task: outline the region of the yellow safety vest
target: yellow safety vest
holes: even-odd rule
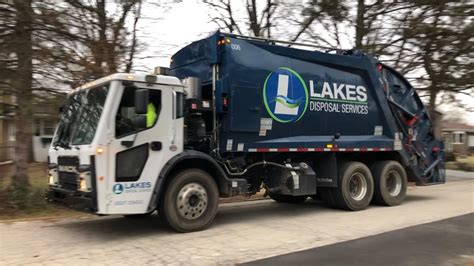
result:
[[[152,127],[155,122],[157,117],[156,110],[155,106],[151,103],[149,103],[147,107],[147,128],[148,128]]]

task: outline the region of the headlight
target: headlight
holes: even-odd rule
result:
[[[78,186],[78,190],[83,192],[87,192],[91,191],[91,175],[89,171],[85,172],[83,172],[79,174]]]
[[[58,183],[57,176],[57,170],[55,169],[51,169],[50,171],[49,169],[48,176],[49,174],[49,179],[48,184],[52,186],[58,185],[56,184]]]
[[[79,182],[79,190],[83,191],[87,191],[88,189],[87,185],[86,180],[81,179]]]

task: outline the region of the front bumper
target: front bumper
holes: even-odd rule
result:
[[[95,195],[91,192],[85,193],[74,191],[67,190],[55,187],[50,186],[46,196],[47,201],[53,203],[58,204],[65,207],[81,211],[92,213],[97,213],[97,203]]]

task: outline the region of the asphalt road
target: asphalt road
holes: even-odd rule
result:
[[[326,246],[260,260],[243,264],[248,266],[279,265],[355,265],[383,265],[387,266],[394,265],[474,265],[474,214],[463,215],[435,222],[414,226],[381,234]]]
[[[225,204],[219,207],[219,212],[212,227],[204,231],[186,234],[178,234],[166,227],[157,217],[141,220],[132,220],[116,216],[107,217],[56,219],[0,223],[0,265],[37,264],[77,265],[90,264],[95,265],[180,264],[187,265],[232,264],[243,263],[300,251],[363,238],[376,238],[381,234],[396,230],[437,221],[471,213],[474,211],[474,184],[473,173],[449,173],[448,184],[425,187],[410,187],[406,201],[402,205],[394,207],[370,206],[366,211],[352,212],[330,209],[320,202],[310,200],[298,205],[279,204],[270,200]],[[434,243],[443,244],[435,234],[432,238],[424,235],[428,247]],[[390,255],[391,250],[385,247],[383,251]],[[472,228],[467,228],[466,232],[473,232]],[[457,181],[449,182],[454,177]],[[426,256],[433,256],[429,251]]]

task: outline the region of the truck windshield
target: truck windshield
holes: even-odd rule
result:
[[[106,83],[106,84],[96,87],[76,92],[69,97],[63,108],[62,114],[53,145],[68,148],[70,144],[79,145],[89,144],[92,142],[104,105],[108,92],[110,83]]]

